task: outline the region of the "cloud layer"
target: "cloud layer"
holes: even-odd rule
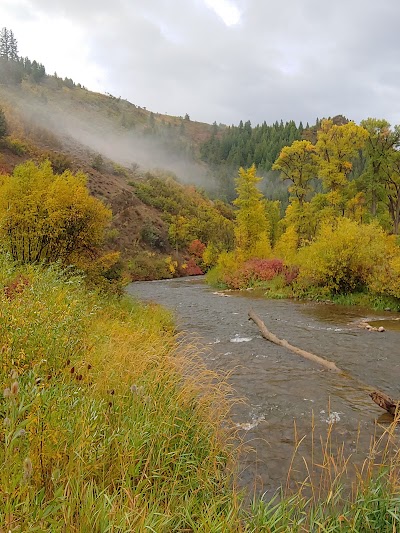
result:
[[[43,62],[49,71],[55,70],[91,88],[103,90],[155,111],[178,115],[189,113],[192,119],[230,124],[249,119],[255,124],[263,121],[290,120],[314,122],[316,118],[341,113],[357,121],[370,116],[386,118],[394,124],[400,122],[400,67],[398,62],[400,42],[397,36],[397,26],[400,19],[400,3],[396,0],[388,0],[378,3],[368,0],[325,2],[318,0],[287,0],[283,3],[260,0],[214,0],[214,4],[233,5],[240,18],[223,18],[220,7],[212,10],[213,0],[113,0],[57,0],[2,0],[0,15],[5,24],[13,29],[20,44],[20,52]]]

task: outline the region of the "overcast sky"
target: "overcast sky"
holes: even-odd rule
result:
[[[343,114],[357,122],[367,117],[386,118],[393,124],[400,124],[400,41],[398,34],[400,19],[400,0],[230,0],[0,0],[0,25],[13,30],[18,41],[20,54],[44,63],[47,72],[69,77],[90,89],[110,93],[157,112],[179,115],[188,113],[193,120],[231,124],[250,119],[254,125],[265,120],[269,123],[282,119],[314,123],[315,118]]]

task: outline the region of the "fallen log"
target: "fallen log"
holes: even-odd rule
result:
[[[400,400],[398,403],[382,392],[375,390],[370,386],[351,376],[344,372],[333,362],[292,345],[285,340],[279,338],[268,330],[265,324],[252,309],[248,313],[249,319],[253,321],[258,327],[263,337],[267,340],[275,344],[283,347],[298,355],[322,366],[333,372],[340,373],[344,378],[351,379],[353,382],[364,390],[373,391],[368,394],[374,402],[380,407],[389,413],[394,416],[398,413],[400,413]]]
[[[396,402],[385,394],[379,391],[375,391],[369,394],[373,401],[380,407],[384,409],[392,415],[395,416],[398,409],[400,405],[400,402]]]
[[[328,360],[309,352],[292,345],[285,340],[279,338],[275,335],[269,331],[264,323],[257,315],[252,309],[248,312],[249,319],[253,320],[260,330],[263,337],[267,340],[275,344],[286,348],[300,356],[305,358],[324,367],[333,372],[342,373],[342,370],[338,368],[334,362]]]

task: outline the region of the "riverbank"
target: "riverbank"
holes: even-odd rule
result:
[[[0,378],[2,387],[0,445],[0,529],[7,531],[67,531],[71,532],[140,531],[240,531],[239,506],[233,486],[232,466],[235,454],[228,431],[221,429],[229,407],[222,382],[217,384],[215,374],[206,370],[192,348],[178,344],[170,314],[158,306],[138,303],[127,298],[121,300],[87,291],[80,279],[53,268],[17,267],[6,258],[0,257],[0,337],[1,355]]]
[[[1,357],[0,376],[2,385],[0,443],[0,527],[6,531],[21,532],[62,531],[103,533],[107,531],[216,532],[308,531],[320,521],[340,529],[343,515],[348,522],[382,515],[382,504],[377,511],[372,503],[357,506],[360,500],[338,497],[327,499],[323,492],[309,504],[298,491],[293,505],[284,500],[276,507],[258,502],[249,510],[234,488],[238,446],[231,441],[232,432],[226,428],[232,393],[211,368],[206,368],[196,352],[200,348],[179,341],[171,314],[156,305],[89,292],[79,278],[55,268],[19,267],[0,255],[0,335]],[[386,507],[382,531],[393,531],[396,497],[393,487],[398,477],[386,476],[384,469],[391,465],[398,471],[397,464],[385,462],[380,483]],[[355,489],[356,496],[366,487],[360,482]],[[373,496],[376,483],[365,494]]]
[[[375,294],[371,292],[351,292],[344,294],[334,294],[319,287],[311,287],[299,290],[295,285],[286,283],[281,276],[275,277],[268,281],[252,280],[247,286],[231,287],[227,284],[222,282],[220,278],[220,274],[216,270],[212,270],[207,273],[205,277],[209,285],[214,288],[225,292],[238,291],[256,291],[261,294],[266,298],[279,300],[286,299],[321,302],[347,306],[358,306],[364,308],[368,308],[372,310],[400,312],[400,299],[389,295]]]

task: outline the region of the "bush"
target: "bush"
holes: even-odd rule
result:
[[[286,267],[281,259],[258,259],[256,258],[241,262],[239,257],[233,253],[226,253],[220,255],[217,267],[213,269],[212,273],[208,279],[212,279],[216,282],[233,289],[241,289],[259,286],[267,286],[270,281],[279,278],[278,284],[281,288],[292,283],[297,276],[299,270],[295,267]]]
[[[15,259],[22,262],[59,261],[84,267],[96,257],[96,249],[103,241],[105,228],[111,219],[111,212],[101,202],[90,195],[86,185],[86,177],[81,173],[74,175],[68,170],[61,175],[54,174],[49,160],[37,166],[32,160],[16,167],[12,176],[6,175],[0,176],[0,236],[5,247]]]
[[[9,136],[4,138],[3,142],[6,147],[14,154],[20,156],[21,156],[29,152],[29,146],[24,142],[16,138]]]
[[[161,279],[167,279],[173,277],[173,273],[166,261],[165,257],[159,256],[152,252],[144,251],[136,254],[133,258],[128,261],[128,267],[129,275],[132,281]]]
[[[375,278],[379,273],[381,281],[380,289],[384,291],[388,290],[388,280],[385,276],[387,266],[395,252],[391,245],[392,241],[377,224],[361,224],[342,217],[333,223],[327,223],[322,226],[315,241],[309,246],[302,248],[299,253],[297,259],[300,269],[298,284],[300,290],[311,286],[318,287],[323,287],[333,294],[345,293],[364,290],[370,287],[376,291],[378,287]]]

